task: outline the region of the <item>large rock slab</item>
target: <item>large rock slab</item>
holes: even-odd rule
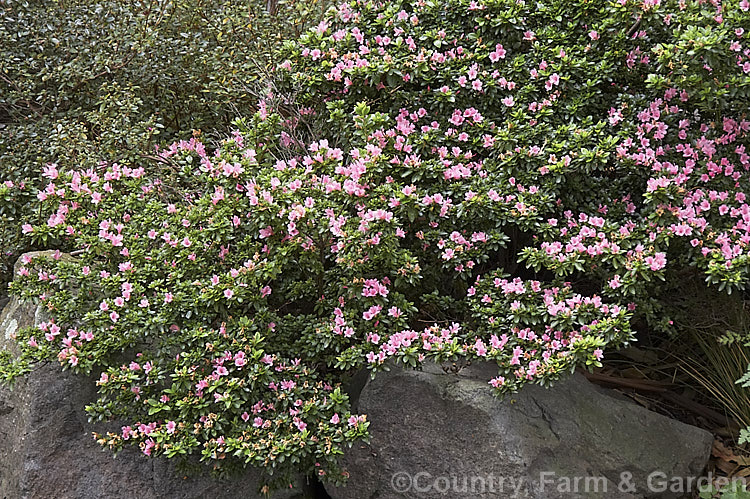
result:
[[[0,385],[0,498],[13,499],[35,498],[74,499],[239,498],[258,498],[258,473],[253,470],[235,481],[220,481],[207,477],[187,477],[177,471],[172,463],[164,459],[148,459],[134,449],[123,452],[115,458],[94,441],[91,432],[103,429],[87,422],[83,407],[95,398],[95,386],[93,380],[60,372],[59,366],[50,365],[41,367],[25,379],[19,381],[13,389]],[[23,304],[13,297],[5,307],[0,318],[0,348],[14,349],[12,335],[15,331],[43,320],[42,312],[32,305]],[[304,493],[298,488],[272,496],[276,498],[304,497]]]
[[[514,497],[539,499],[681,497],[695,487],[708,459],[712,441],[710,433],[651,412],[629,401],[610,396],[577,374],[547,390],[538,386],[525,387],[518,395],[501,400],[493,396],[487,383],[497,372],[493,366],[485,364],[468,367],[456,375],[445,374],[437,365],[426,366],[424,372],[395,368],[368,381],[359,396],[357,411],[368,414],[372,442],[355,446],[346,452],[344,463],[351,476],[346,487],[327,487],[333,499],[431,498],[435,497],[470,498]]]

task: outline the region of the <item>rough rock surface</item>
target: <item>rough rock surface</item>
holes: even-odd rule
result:
[[[695,488],[694,478],[700,477],[709,456],[713,437],[707,432],[649,411],[629,401],[610,396],[578,374],[548,390],[537,386],[526,387],[518,395],[502,400],[493,397],[486,383],[497,371],[487,364],[466,368],[457,375],[444,374],[437,365],[428,366],[421,372],[395,368],[367,382],[359,397],[357,410],[369,416],[371,437],[370,445],[357,444],[346,452],[344,463],[351,475],[347,487],[327,489],[334,499],[367,499],[451,497],[455,498],[508,497],[544,499],[593,497],[608,498],[678,497],[683,495],[669,490]]]
[[[236,481],[218,481],[208,477],[188,478],[178,473],[172,464],[163,459],[147,459],[134,449],[122,453],[116,458],[108,451],[103,450],[92,438],[92,431],[102,431],[88,423],[83,409],[95,396],[94,381],[60,372],[59,366],[43,366],[27,378],[19,381],[12,390],[0,385],[0,499],[34,498],[77,499],[225,498],[259,498],[257,474],[251,472]],[[14,349],[11,333],[42,320],[36,307],[13,298],[5,307],[0,318],[0,348]],[[278,498],[303,497],[301,490],[290,490],[274,496]]]

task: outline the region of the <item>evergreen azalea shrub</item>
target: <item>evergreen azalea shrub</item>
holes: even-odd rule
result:
[[[353,414],[340,384],[347,374],[363,368],[378,372],[390,360],[413,367],[427,360],[442,362],[493,361],[499,374],[487,382],[502,395],[530,383],[549,384],[579,366],[598,366],[604,350],[628,343],[640,327],[668,333],[671,324],[662,299],[687,280],[699,279],[728,292],[745,290],[750,220],[747,100],[750,51],[745,41],[750,25],[749,2],[591,0],[547,3],[506,1],[422,0],[398,3],[353,2],[341,5],[296,43],[286,44],[275,88],[220,146],[212,148],[193,138],[160,150],[155,160],[66,170],[45,168],[47,186],[39,192],[41,222],[22,227],[33,241],[56,241],[77,251],[24,261],[12,289],[24,298],[40,300],[51,319],[17,334],[22,356],[5,355],[1,374],[11,380],[45,359],[97,377],[100,397],[86,409],[91,417],[124,421],[121,432],[99,435],[99,442],[116,450],[134,443],[150,456],[197,456],[221,470],[251,465],[273,470],[282,482],[296,469],[338,482],[345,474],[335,464],[344,446],[366,435],[366,415]]]

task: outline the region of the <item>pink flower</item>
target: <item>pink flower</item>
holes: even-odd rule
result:
[[[488,382],[494,387],[497,388],[505,384],[505,378],[501,376],[497,376],[499,377],[494,378]]]
[[[231,289],[225,289],[223,295],[228,299],[232,298],[234,294],[234,291]]]
[[[223,187],[217,186],[213,195],[212,196],[212,202],[215,206],[218,202],[225,199],[225,195]]]
[[[152,449],[155,445],[155,441],[154,443],[153,439],[149,438],[145,443],[145,448],[144,446],[143,452],[145,455],[150,456],[152,452]]]
[[[111,235],[111,242],[113,246],[117,247],[121,247],[123,244],[123,240],[124,238],[122,234]]]
[[[619,288],[622,284],[620,281],[620,277],[619,275],[615,275],[613,279],[610,280],[608,284],[611,289],[615,289]]]
[[[58,175],[57,165],[55,164],[49,164],[45,166],[44,165],[42,176],[52,180],[58,178],[59,173]]]
[[[477,356],[484,357],[485,357],[487,353],[487,349],[485,345],[481,340],[477,339],[474,346],[475,351]]]
[[[363,319],[368,320],[372,320],[375,316],[379,314],[383,307],[376,305],[372,306],[371,306],[368,310],[363,313]]]
[[[496,62],[500,59],[504,59],[506,55],[506,51],[501,44],[497,44],[496,47],[495,51],[489,54],[489,57],[492,63]]]
[[[653,257],[649,256],[644,259],[644,263],[648,265],[652,271],[656,271],[661,269],[665,267],[666,263],[666,255],[662,252],[657,252]]]
[[[513,96],[509,96],[504,98],[503,97],[502,102],[503,104],[508,107],[511,107],[515,104]]]

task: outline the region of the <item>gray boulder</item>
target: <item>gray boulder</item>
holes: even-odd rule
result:
[[[358,444],[345,453],[344,464],[351,476],[346,487],[326,487],[333,499],[438,498],[484,498],[507,497],[543,499],[680,497],[694,490],[708,459],[712,441],[710,433],[649,411],[629,401],[610,396],[577,374],[547,390],[538,386],[525,387],[518,395],[501,400],[493,396],[487,381],[496,374],[496,367],[484,363],[466,368],[457,375],[444,374],[438,366],[430,365],[420,372],[395,368],[367,383],[359,395],[357,411],[366,414],[370,422],[371,444]]]
[[[133,449],[122,453],[115,458],[96,443],[91,435],[93,431],[102,431],[103,427],[87,423],[84,406],[95,398],[94,380],[61,372],[58,365],[40,366],[34,373],[18,382],[12,390],[0,385],[0,498],[14,499],[25,498],[85,499],[218,498],[258,498],[259,474],[253,471],[234,481],[218,481],[207,476],[188,477],[178,472],[172,463],[164,459],[150,459]],[[42,310],[12,298],[0,315],[0,348],[15,350],[12,334],[19,329],[43,320]],[[272,496],[276,498],[304,497],[304,493],[299,487]]]

